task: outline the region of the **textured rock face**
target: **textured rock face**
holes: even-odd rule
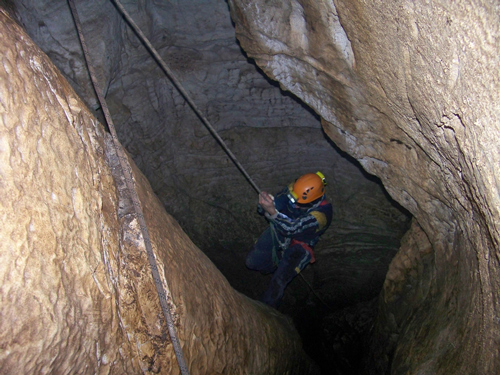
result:
[[[386,369],[394,352],[391,374],[424,373],[442,374],[457,373],[497,373],[500,368],[498,348],[499,336],[498,325],[500,212],[498,183],[500,159],[498,143],[500,136],[499,82],[497,72],[500,65],[498,4],[493,1],[458,1],[453,3],[437,1],[399,1],[391,4],[357,1],[261,1],[249,2],[229,0],[231,12],[242,47],[269,76],[310,105],[322,118],[325,131],[341,148],[358,159],[366,170],[380,177],[389,193],[415,216],[425,236],[414,229],[413,247],[425,248],[426,236],[430,242],[430,266],[413,261],[412,250],[405,246],[390,270],[391,277],[400,281],[399,288],[385,288],[386,302],[396,300],[406,308],[392,312],[395,323],[388,330],[380,329],[380,341],[392,341],[384,355],[378,357],[378,368]],[[417,287],[420,293],[409,292]]]
[[[0,231],[0,297],[0,373],[5,374],[88,374],[179,373],[149,270],[137,221],[131,213],[130,202],[122,188],[116,166],[116,156],[102,127],[88,111],[50,61],[15,23],[0,10],[0,41],[2,53],[0,72],[0,214],[3,222]],[[134,179],[145,215],[161,275],[167,279],[175,324],[192,374],[308,373],[309,367],[296,332],[283,316],[235,292],[211,262],[194,245],[164,209],[142,174],[133,166]]]
[[[228,145],[260,187],[274,193],[303,173],[320,170],[328,177],[327,195],[335,204],[334,223],[317,247],[317,264],[306,269],[305,276],[327,303],[337,307],[378,296],[389,263],[399,247],[399,239],[407,229],[408,217],[389,202],[383,189],[333,147],[322,131],[319,118],[290,95],[285,95],[246,59],[236,41],[227,3],[222,0],[199,1],[185,0],[181,2],[154,2],[150,1],[124,2],[124,6],[142,29]],[[118,14],[109,0],[77,3],[95,68],[102,71],[101,83],[107,90],[107,98],[120,138],[166,208],[238,290],[257,299],[269,281],[244,267],[244,256],[267,223],[255,213],[256,194],[202,125]],[[16,0],[15,5],[24,27],[67,77],[91,108],[98,108],[85,71],[77,38],[65,0],[49,1]],[[308,306],[319,302],[306,286],[302,297],[288,296],[290,312],[307,300]],[[300,280],[289,287],[294,293],[304,286]]]

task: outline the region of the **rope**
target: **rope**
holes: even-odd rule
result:
[[[135,211],[141,230],[144,239],[147,255],[156,289],[158,294],[160,303],[168,329],[180,370],[182,375],[190,375],[183,355],[181,346],[176,333],[174,324],[167,301],[166,295],[158,269],[151,242],[137,192],[135,189],[130,165],[122,147],[119,142],[115,128],[105,100],[96,78],[96,74],[90,61],[90,57],[81,26],[76,8],[72,0],[68,0],[72,15],[75,23],[94,88],[104,113],[112,138],[116,153],[119,159],[120,165]],[[166,290],[171,294],[165,279]]]
[[[279,240],[275,230],[274,224],[270,221],[270,228],[272,236],[272,241],[273,245],[272,250],[272,255],[273,263],[278,266],[279,260],[279,259],[276,252],[276,248],[275,241],[279,244]],[[331,310],[332,309],[316,292],[310,283],[305,279],[304,275],[300,272],[298,274],[309,288],[317,299],[325,306],[329,309]]]
[[[276,243],[280,243],[276,233],[275,230],[274,225],[272,221],[269,221],[272,238],[272,256],[273,262],[276,266],[279,264],[279,260],[276,249]]]
[[[310,289],[317,299],[326,307],[330,310],[332,310],[332,307],[327,304],[316,292],[308,281],[307,281],[302,273],[299,273],[299,277],[300,275],[302,279]]]
[[[213,127],[207,118],[203,115],[182,85],[179,81],[141,30],[136,24],[118,0],[110,0],[113,2],[140,39],[145,45],[154,58],[164,71],[168,77],[184,98],[209,131],[218,142],[236,166],[256,191],[258,193],[262,192],[237,159]]]

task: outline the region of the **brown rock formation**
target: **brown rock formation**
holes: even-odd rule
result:
[[[322,118],[324,131],[344,150],[358,159],[366,170],[380,177],[389,193],[417,218],[390,268],[384,286],[377,326],[373,329],[371,358],[364,373],[499,373],[498,335],[499,245],[498,143],[499,135],[499,14],[496,2],[463,0],[454,2],[430,1],[379,3],[355,1],[230,1],[230,5],[241,45],[267,74],[314,109]],[[275,191],[301,172],[319,167],[332,177],[328,193],[337,206],[334,225],[318,251],[318,262],[305,273],[326,301],[354,303],[361,293],[374,296],[378,289],[369,287],[372,269],[380,286],[389,260],[395,254],[401,232],[406,228],[402,215],[383,199],[382,189],[361,177],[362,173],[336,154],[323,138],[316,118],[267,82],[246,61],[234,43],[225,1],[137,2],[130,10],[230,145],[262,187]],[[112,108],[119,118],[120,137],[162,201],[193,237],[242,290],[253,285],[243,266],[243,255],[263,224],[253,212],[253,193],[199,124],[177,93],[171,88],[107,0],[79,4],[92,46]],[[87,102],[96,109],[65,1],[17,0],[18,7],[29,33],[73,83]],[[129,290],[138,271],[147,280],[146,271],[123,265],[116,255],[111,256],[114,272],[124,276],[116,290]],[[135,297],[130,298],[120,314],[138,326]],[[99,221],[121,221],[124,228],[135,225],[125,209],[119,218],[103,214]],[[111,311],[120,299],[111,293],[102,303],[103,311]],[[98,164],[104,171],[98,183],[115,186],[110,172]],[[134,249],[125,233],[121,240],[123,255]],[[103,200],[103,208],[116,201],[116,193]],[[30,285],[49,286],[42,276]],[[100,235],[112,244],[112,232]],[[23,246],[23,236],[10,235]],[[57,264],[63,264],[59,249]]]
[[[344,150],[359,160],[366,170],[380,177],[388,192],[415,216],[425,236],[414,226],[411,245],[406,244],[392,265],[384,294],[386,304],[397,299],[399,308],[392,310],[394,325],[379,327],[375,342],[392,342],[371,367],[384,370],[389,366],[391,374],[429,373],[436,374],[491,374],[500,372],[499,351],[500,332],[498,328],[500,285],[498,251],[500,247],[499,149],[500,123],[498,70],[500,66],[499,19],[498,4],[494,1],[399,1],[394,3],[351,1],[251,1],[229,0],[231,12],[242,47],[267,74],[312,107],[322,118],[325,132]],[[431,245],[424,260],[419,261],[414,247],[425,248],[428,240]]]
[[[398,250],[400,238],[408,228],[408,218],[389,202],[382,187],[335,148],[322,131],[319,118],[294,97],[282,91],[250,63],[237,43],[226,0],[184,0],[180,2],[144,1],[124,5],[180,80],[193,99],[253,178],[262,189],[277,192],[302,173],[321,170],[328,178],[327,195],[335,205],[334,223],[317,247],[318,262],[304,274],[322,289],[317,291],[332,306],[346,304],[361,297],[371,299],[379,294],[390,260]],[[167,211],[178,221],[189,236],[211,259],[236,289],[257,299],[268,283],[260,274],[246,270],[244,257],[267,223],[255,212],[256,194],[210,135],[124,22],[109,0],[76,3],[95,67],[101,74],[101,84],[107,91],[107,100],[116,123],[119,138],[146,177]],[[14,0],[20,19],[31,37],[48,55],[92,109],[98,108],[90,87],[79,44],[66,0]],[[317,304],[317,299],[306,286],[303,296]],[[298,291],[294,284],[289,290]],[[290,306],[289,311],[293,312],[296,306]]]
[[[114,153],[108,145],[109,138],[44,53],[39,50],[17,24],[0,11],[0,41],[2,56],[0,71],[0,173],[1,179],[0,214],[2,218],[0,233],[0,276],[2,281],[0,315],[0,373],[7,374],[116,374],[149,373],[175,374],[179,372],[165,328],[136,219],[130,212],[130,204],[121,186]],[[301,348],[300,340],[289,322],[281,315],[235,292],[214,266],[191,242],[173,219],[165,211],[142,174],[134,167],[134,176],[160,270],[169,286],[171,304],[178,333],[192,374],[208,374],[307,373],[310,366]]]

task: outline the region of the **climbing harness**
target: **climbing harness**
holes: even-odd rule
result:
[[[275,266],[278,266],[279,260],[276,248],[276,241],[279,245],[280,242],[276,233],[276,230],[273,223],[270,221],[270,227],[273,247],[272,248],[272,259]],[[326,307],[330,310],[333,308],[327,304],[317,293],[312,286],[306,279],[302,273],[303,272],[298,272],[298,274],[309,288],[316,298]],[[309,246],[310,251],[307,248],[306,251],[310,252],[312,257],[314,257],[312,250]],[[295,243],[299,243],[297,240]],[[293,240],[292,243],[293,245]]]
[[[180,82],[173,73],[147,38],[142,31],[136,24],[118,0],[110,0],[113,2],[140,39],[141,40],[168,77],[209,131],[218,142],[236,166],[256,191],[258,193],[262,192],[250,176],[239,162],[223,140],[218,134],[206,117],[203,115]]]
[[[96,74],[90,61],[90,56],[85,41],[81,25],[76,8],[72,0],[68,0],[69,5],[73,16],[82,47],[94,88],[105,116],[112,138],[115,149],[126,185],[133,204],[138,222],[141,229],[154,282],[173,346],[180,370],[182,375],[190,375],[185,361],[181,346],[176,333],[172,316],[170,312],[165,291],[163,285],[158,269],[149,234],[141,207],[139,198],[133,182],[131,167],[120,143],[108,108],[105,100],[96,78]],[[165,279],[165,286],[171,296],[167,283]]]

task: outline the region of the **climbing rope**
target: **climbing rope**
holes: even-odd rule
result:
[[[133,20],[118,0],[110,0],[113,2],[140,39],[169,78],[203,123],[218,142],[236,166],[256,191],[259,195],[261,191],[260,189],[231,151],[226,144],[218,134],[209,121],[201,112],[182,85],[167,65],[142,31]],[[301,273],[300,275],[303,280],[309,287],[318,300],[327,307],[330,308],[318,295],[307,281]],[[277,260],[276,251],[273,244],[273,261]],[[274,228],[271,229],[274,233]]]
[[[324,301],[317,293],[309,282],[307,281],[302,273],[299,273],[299,277],[300,275],[302,279],[309,288],[316,298],[326,307],[330,310],[333,310],[333,308]]]
[[[278,257],[277,251],[276,249],[276,245],[277,243],[279,247],[280,242],[276,233],[273,222],[269,220],[271,234],[272,236],[272,257],[273,263],[277,266],[280,260]]]
[[[91,65],[89,62],[89,55],[86,47],[75,7],[72,0],[68,0],[73,14],[82,46],[95,90],[100,102],[114,142],[120,162],[128,189],[132,192],[133,201],[139,221],[145,242],[149,260],[163,312],[164,314],[182,375],[188,374],[184,358],[175,331],[159,275],[146,226],[138,198],[137,193],[133,187],[133,183],[129,168],[128,160],[124,155],[117,137],[115,129],[108,109],[98,85]],[[208,130],[217,141],[235,165],[259,195],[261,190],[234,155],[224,141],[218,134],[207,118],[203,115],[182,85],[142,31],[137,25],[122,5],[119,0],[111,0],[162,69]],[[330,308],[317,294],[301,273],[300,275],[303,280],[309,287],[316,297],[326,306]],[[273,245],[273,261],[277,257]]]
[[[118,0],[110,0],[115,4],[117,8],[125,18],[136,34],[153,56],[154,58],[164,71],[165,73],[187,102],[209,131],[218,142],[236,166],[256,191],[258,193],[262,192],[250,176],[239,162],[223,140],[218,134],[209,121],[201,112],[182,85],[141,30],[136,24]]]
[[[133,182],[131,167],[120,143],[106,102],[103,95],[96,78],[96,74],[90,61],[90,57],[76,8],[72,0],[68,1],[82,47],[94,88],[98,98],[111,134],[116,153],[118,157],[122,173],[125,180],[128,191],[131,198],[143,237],[150,266],[154,282],[173,346],[180,370],[182,375],[190,375],[185,361],[181,346],[176,333],[172,316],[167,301],[166,295],[158,269],[149,234],[141,207],[139,198]],[[171,294],[168,289],[168,285],[165,280],[166,290]]]

